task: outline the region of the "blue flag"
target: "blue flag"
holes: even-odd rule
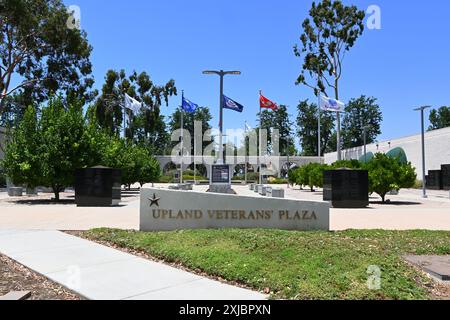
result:
[[[194,113],[198,107],[198,105],[183,97],[182,102],[182,108],[185,112],[190,113]]]
[[[225,96],[223,96],[224,101],[223,102],[223,108],[233,110],[242,113],[244,108],[245,107],[235,101]]]

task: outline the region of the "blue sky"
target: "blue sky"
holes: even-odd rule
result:
[[[299,42],[302,21],[306,18],[312,1],[306,0],[279,0],[275,1],[239,0],[174,0],[168,1],[156,0],[65,0],[66,5],[78,5],[81,10],[81,27],[87,31],[89,40],[94,48],[92,59],[97,89],[101,88],[106,70],[113,69],[147,71],[155,83],[162,84],[171,78],[175,79],[179,90],[184,89],[187,97],[198,104],[210,107],[214,118],[212,124],[218,127],[219,77],[202,75],[202,69],[221,69],[242,70],[242,76],[229,76],[225,81],[225,94],[244,105],[246,110],[241,114],[225,110],[224,128],[243,128],[246,120],[255,127],[258,108],[258,93],[261,88],[267,97],[281,104],[288,105],[290,114],[296,116],[296,107],[300,99],[316,99],[308,88],[294,85],[300,71],[301,60],[293,55],[293,45]],[[450,0],[413,1],[403,0],[354,0],[343,2],[354,4],[365,10],[373,3],[381,8],[382,30],[367,30],[345,59],[343,78],[341,82],[341,100],[345,101],[363,94],[376,97],[383,111],[382,140],[418,133],[420,129],[419,115],[411,110],[415,107],[426,104],[435,106],[450,105],[449,97],[450,81],[450,23],[448,19]],[[176,97],[170,100],[170,106],[163,108],[163,114],[171,114],[179,103],[180,98]]]

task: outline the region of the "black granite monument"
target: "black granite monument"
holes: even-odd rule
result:
[[[448,165],[443,165],[441,166],[442,176],[442,185],[444,190],[450,190],[450,164],[446,164]]]
[[[441,190],[443,189],[443,185],[442,172],[441,170],[430,170],[429,169],[427,178],[426,183],[427,188],[433,190]]]
[[[120,202],[121,194],[121,170],[98,166],[90,168],[76,170],[75,193],[75,198],[77,206],[82,207],[106,207],[116,205]]]
[[[328,170],[324,172],[324,193],[323,197],[324,201],[331,201],[333,208],[366,208],[369,204],[369,192],[368,171],[364,170],[338,169],[340,170]]]

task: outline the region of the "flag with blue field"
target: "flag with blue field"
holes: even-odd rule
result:
[[[182,102],[182,107],[183,111],[187,112],[188,113],[194,113],[198,107],[198,105],[183,97]]]
[[[234,111],[242,113],[244,108],[245,107],[235,101],[225,96],[223,96],[223,107],[226,109],[234,110]]]

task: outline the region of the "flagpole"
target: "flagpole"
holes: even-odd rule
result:
[[[193,158],[194,166],[194,185],[196,185],[196,145],[195,128],[195,116],[194,119],[194,160]]]
[[[244,131],[245,132],[244,139],[244,145],[245,159],[244,157],[245,165],[245,185],[247,185],[248,174],[247,163],[247,129],[247,122],[245,122],[245,126]]]
[[[321,155],[321,118],[320,101],[320,93],[318,93],[318,156],[320,159]]]
[[[125,99],[126,99],[124,95],[124,100],[123,115],[123,119],[124,135],[124,139],[126,142],[126,103]]]
[[[260,119],[259,140],[259,166],[260,170],[259,175],[259,184],[262,185],[262,163],[261,159],[262,153],[262,109],[260,104],[260,111],[259,115]],[[260,97],[262,94],[262,90],[260,90]]]
[[[181,154],[180,173],[180,182],[182,185],[183,181],[183,168],[184,150],[184,115],[183,104],[184,94],[184,90],[182,90],[182,102],[180,110],[181,114],[181,134],[182,132],[181,139]]]

